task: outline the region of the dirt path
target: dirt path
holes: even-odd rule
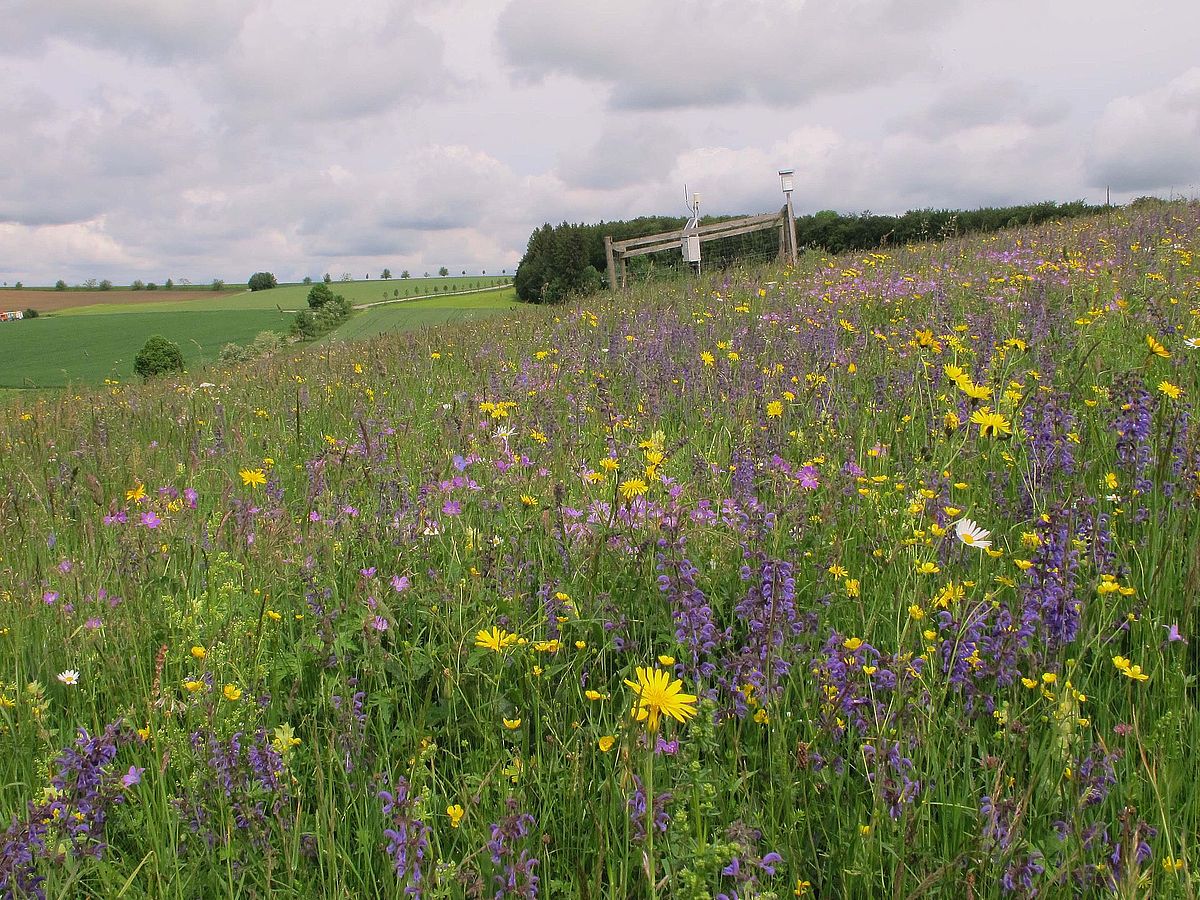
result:
[[[511,286],[511,284],[503,284],[484,288],[450,292],[440,292],[409,297],[397,298],[354,305],[352,309],[361,310],[378,306],[440,297],[458,296],[503,290]]]

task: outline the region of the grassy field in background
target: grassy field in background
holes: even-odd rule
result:
[[[83,307],[95,307],[97,312],[115,308],[126,308],[138,310],[164,305],[206,303],[218,303],[228,297],[242,295],[243,289],[216,292],[196,289],[141,291],[115,288],[109,291],[91,290],[76,290],[58,291],[47,289],[0,290],[0,309],[5,311],[34,309],[41,315],[54,314]]]
[[[514,289],[508,288],[492,292],[408,301],[376,307],[358,312],[347,322],[325,337],[323,342],[365,339],[389,332],[401,332],[425,327],[494,316],[523,307],[516,301]]]
[[[9,388],[62,386],[70,382],[98,383],[106,378],[127,380],[133,377],[133,359],[147,337],[158,333],[179,344],[189,370],[216,360],[222,346],[229,342],[246,344],[264,329],[287,334],[293,315],[279,312],[276,306],[306,307],[307,286],[294,286],[254,293],[217,295],[192,300],[82,307],[26,321],[5,324],[0,333],[0,386]],[[397,302],[360,311],[323,341],[344,341],[476,318],[494,316],[519,307],[511,287],[495,291]],[[341,294],[352,295],[353,302],[374,302],[365,282],[334,285]],[[436,281],[469,290],[475,279],[446,279]],[[412,283],[427,291],[434,280],[416,279]]]
[[[132,296],[136,299],[125,305],[110,303],[103,292],[58,294],[51,292],[50,296],[80,299],[80,303],[59,313],[63,315],[92,315],[123,311],[143,312],[192,310],[299,309],[306,307],[310,285],[288,284],[267,291],[251,292],[247,290],[231,293],[196,292],[192,295],[171,297],[166,299],[151,299],[164,293],[120,292],[123,297]],[[461,277],[372,280],[330,283],[333,293],[344,295],[352,304],[364,304],[383,300],[481,288],[510,281],[508,277],[468,276]],[[36,301],[25,305],[37,307]]]
[[[160,334],[179,344],[188,368],[215,361],[224,342],[246,343],[262,330],[286,332],[292,317],[272,310],[192,310],[163,312],[115,312],[101,316],[54,315],[0,327],[0,387],[37,387],[60,386],[73,382],[99,383],[106,378],[125,380],[134,379],[133,360],[149,335]]]

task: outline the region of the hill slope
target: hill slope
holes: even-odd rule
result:
[[[1200,449],[1196,424],[1200,207],[1174,206],[898,251],[806,260],[799,270],[738,273],[574,307],[523,310],[491,323],[386,336],[182,381],[33,400],[0,411],[0,675],[4,732],[1,876],[61,895],[310,896],[483,895],[576,897],[899,896],[1074,896],[1113,890],[1189,897],[1200,811],[1196,790]]]

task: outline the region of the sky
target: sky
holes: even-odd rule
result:
[[[543,224],[686,214],[685,191],[700,194],[702,214],[756,214],[782,206],[778,169],[795,169],[795,210],[894,213],[916,208],[962,208],[1035,202],[1200,195],[1200,2],[1186,0],[376,0],[0,0],[0,282],[33,285],[96,279],[240,283],[262,269],[287,282],[312,277],[431,271],[513,272],[533,229]]]

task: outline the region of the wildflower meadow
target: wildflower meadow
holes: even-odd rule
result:
[[[796,268],[724,272],[465,325],[394,335],[160,381],[8,399],[0,422],[0,898],[422,897],[427,898],[1196,897],[1200,816],[1197,701],[1200,575],[1200,204],[1151,202],[1086,219],[833,258],[810,251]]]

